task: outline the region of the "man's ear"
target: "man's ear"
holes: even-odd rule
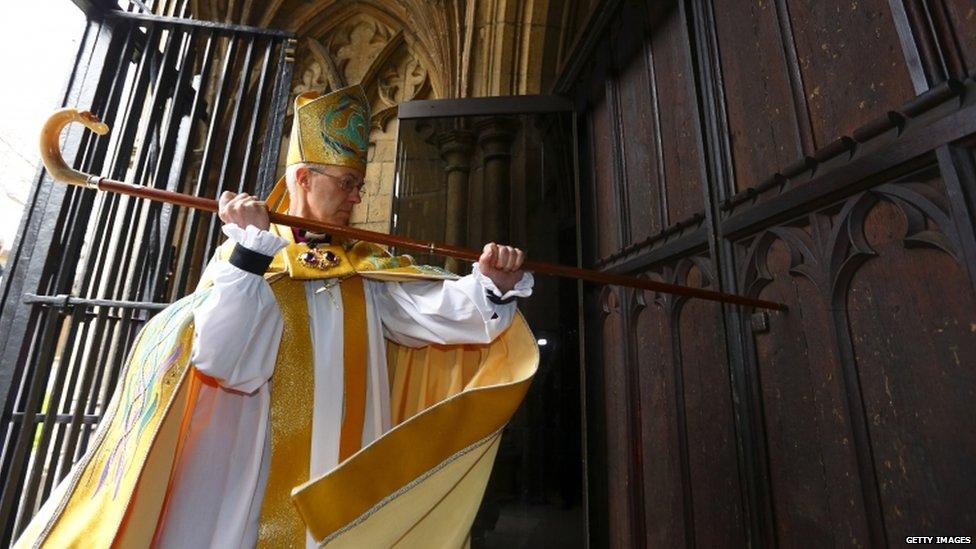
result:
[[[307,167],[303,166],[299,166],[295,171],[295,179],[296,185],[304,191],[308,191],[310,186],[309,175],[309,171]]]

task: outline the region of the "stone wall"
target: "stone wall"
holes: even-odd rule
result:
[[[352,226],[387,232],[391,226],[397,129],[396,109],[399,102],[424,99],[546,93],[576,36],[598,4],[597,0],[490,0],[448,1],[402,0],[398,2],[325,0],[280,0],[268,2],[221,0],[191,1],[191,11],[202,18],[292,30],[299,35],[292,95],[311,89],[325,92],[350,84],[363,84],[371,101],[374,116],[367,174],[367,196],[353,212]],[[286,131],[279,168],[283,171],[284,153],[289,135]]]

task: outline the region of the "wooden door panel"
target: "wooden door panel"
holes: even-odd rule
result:
[[[976,5],[970,0],[945,0],[945,6],[953,28],[954,40],[949,38],[948,42],[956,42],[964,62],[967,72],[971,74],[976,72]]]
[[[976,297],[965,268],[949,253],[910,239],[917,228],[905,212],[916,215],[912,205],[884,200],[872,207],[863,221],[865,243],[873,255],[853,275],[847,295],[849,328],[853,353],[861,384],[888,539],[895,542],[918,531],[969,531],[976,523],[976,508],[972,504],[972,494],[976,492],[976,472],[972,469],[976,453],[976,414],[971,413],[976,391]],[[928,219],[924,229],[934,241],[941,234],[951,240],[936,223]]]
[[[682,18],[675,15],[664,20],[652,39],[652,53],[654,61],[656,80],[654,84],[658,92],[661,131],[660,137],[663,153],[668,221],[668,225],[686,220],[703,209],[701,165],[701,143],[695,126],[697,118],[695,98],[693,94],[693,75],[690,63],[686,32]]]
[[[631,506],[633,502],[631,471],[634,445],[631,428],[631,414],[626,354],[626,347],[620,344],[624,335],[624,328],[620,296],[616,289],[608,289],[600,296],[605,316],[602,323],[603,381],[604,415],[606,422],[606,438],[608,487],[608,513],[612,547],[628,547],[631,543],[633,531]]]
[[[682,471],[682,457],[679,419],[674,412],[679,406],[678,388],[673,352],[669,302],[665,300],[657,301],[651,292],[643,292],[638,298],[638,310],[634,332],[640,389],[643,493],[647,545],[651,547],[674,547],[685,543],[684,490],[686,480]]]
[[[888,2],[884,0],[788,0],[788,6],[816,147],[820,148],[912,98],[914,93]]]
[[[660,184],[657,167],[659,160],[655,144],[659,141],[655,128],[656,106],[652,97],[651,67],[642,36],[638,37],[635,44],[617,53],[615,64],[619,72],[618,83],[619,111],[619,132],[626,190],[629,227],[632,241],[641,241],[662,229],[660,194]],[[630,16],[640,17],[640,13]]]
[[[609,54],[605,46],[589,68],[588,87],[586,95],[587,115],[583,121],[587,138],[587,147],[581,153],[585,168],[586,187],[581,193],[581,202],[588,205],[584,210],[584,218],[591,223],[587,238],[587,256],[595,262],[611,254],[620,247],[620,231],[600,230],[600,227],[609,227],[619,215],[616,184],[614,180],[614,143],[616,129],[613,124],[610,97],[607,92]]]
[[[920,530],[959,531],[976,525],[976,515],[964,501],[976,488],[972,457],[976,455],[976,415],[967,414],[976,390],[976,346],[976,302],[971,275],[957,258],[962,257],[963,235],[958,233],[945,185],[932,167],[894,182],[882,184],[757,236],[742,260],[744,283],[750,293],[788,304],[789,314],[771,316],[768,332],[754,335],[754,347],[764,417],[773,510],[776,514],[776,532],[779,542],[858,545],[905,539]],[[872,513],[877,517],[875,536],[871,531]],[[864,425],[860,444],[856,425]]]
[[[790,69],[783,49],[769,46],[783,41],[775,2],[757,2],[741,0],[715,2],[714,10],[724,81],[725,106],[727,113],[736,191],[755,185],[803,155],[802,146],[789,74]]]
[[[970,413],[976,392],[976,239],[974,232],[976,165],[966,148],[974,143],[976,79],[942,84],[939,74],[973,74],[976,57],[976,10],[971,1],[947,0],[919,5],[883,0],[777,0],[766,2],[691,0],[680,2],[619,2],[588,47],[577,83],[568,87],[580,98],[589,159],[584,159],[583,212],[602,269],[742,293],[788,304],[789,313],[753,316],[754,310],[646,293],[607,317],[586,320],[599,342],[591,352],[605,362],[594,419],[605,447],[594,461],[605,471],[606,516],[596,512],[611,544],[623,546],[643,540],[650,546],[884,546],[924,532],[965,532],[976,524],[968,499],[976,490],[976,414]],[[654,13],[642,36],[638,14]],[[914,88],[935,87],[918,98]]]
[[[747,280],[764,286],[759,294],[762,298],[788,304],[789,314],[773,314],[767,331],[753,336],[766,430],[766,439],[777,540],[786,546],[868,546],[870,541],[846,393],[827,299],[816,283],[824,284],[824,277],[815,269],[819,263],[808,227],[781,227],[769,233],[756,244],[746,264],[757,264],[762,273],[749,273]]]
[[[610,107],[605,94],[593,102],[591,119],[592,145],[591,154],[593,169],[592,175],[594,183],[594,209],[596,225],[594,229],[597,236],[597,258],[604,258],[620,248],[619,231],[609,230],[600,230],[600,227],[611,227],[614,219],[618,218],[616,187],[614,182],[613,157],[606,152],[611,150],[614,129],[611,124]]]
[[[689,466],[694,524],[694,542],[703,547],[732,547],[745,545],[745,534],[742,525],[741,493],[739,484],[733,412],[731,396],[730,375],[727,364],[720,306],[711,302],[692,300],[683,304],[679,313],[678,325],[680,345],[675,360],[680,361],[686,421]],[[703,288],[701,266],[687,267],[687,275],[677,278],[685,284]]]

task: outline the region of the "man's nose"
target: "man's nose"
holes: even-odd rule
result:
[[[357,204],[362,202],[361,188],[355,187],[349,194],[347,198],[348,201],[354,204]]]

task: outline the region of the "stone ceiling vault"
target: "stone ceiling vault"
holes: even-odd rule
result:
[[[348,29],[352,19],[369,20],[401,41],[427,74],[430,84],[430,98],[444,98],[545,93],[580,31],[600,4],[599,0],[236,0],[191,0],[191,10],[195,17],[223,22],[291,30],[299,36],[300,44],[297,59],[299,63],[311,47],[306,43],[313,39],[325,46],[347,39],[332,35]],[[366,69],[354,64],[353,77]],[[377,39],[371,36],[367,43],[370,49]],[[361,39],[365,31],[361,29],[357,38]]]

